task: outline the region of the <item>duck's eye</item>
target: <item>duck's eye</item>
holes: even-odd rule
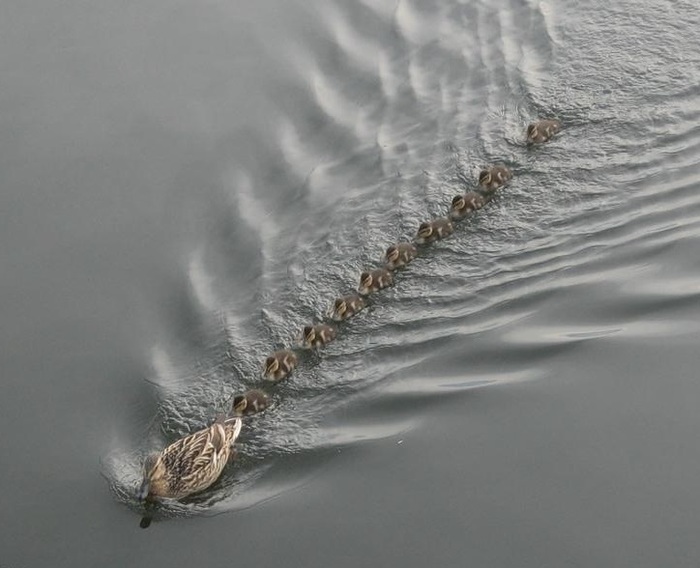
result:
[[[485,183],[489,181],[490,177],[490,172],[487,170],[482,170],[479,176],[479,183]]]
[[[463,203],[463,197],[458,195],[453,198],[452,203],[453,207],[461,208]]]

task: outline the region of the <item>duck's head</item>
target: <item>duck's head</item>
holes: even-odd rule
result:
[[[362,288],[366,288],[372,285],[372,279],[373,281],[372,275],[368,272],[363,272],[360,277],[360,287]]]
[[[265,365],[265,374],[272,374],[278,371],[280,366],[280,363],[277,357],[273,356],[269,356],[266,360]]]
[[[232,406],[233,414],[237,416],[240,416],[244,414],[247,408],[249,403],[248,398],[245,394],[241,395],[236,395],[233,400]]]
[[[466,205],[466,201],[464,196],[462,195],[458,195],[453,198],[452,203],[451,205],[453,210],[459,210],[457,211],[464,209]]]
[[[393,245],[387,249],[386,254],[386,258],[388,262],[393,263],[399,259],[400,253],[399,246]]]
[[[347,311],[347,304],[346,300],[342,298],[339,298],[335,300],[334,306],[334,310],[337,315],[342,318]]]
[[[432,234],[434,229],[430,222],[424,222],[420,224],[417,234],[419,238],[425,239],[429,238]]]
[[[150,497],[152,485],[160,480],[161,475],[158,458],[159,454],[149,454],[144,461],[143,470],[143,479],[137,494],[138,501],[144,501]]]
[[[313,326],[305,326],[303,329],[303,337],[304,341],[312,341],[315,337],[315,330]]]
[[[537,125],[534,123],[530,123],[527,128],[526,135],[528,140],[532,140],[537,134]]]
[[[491,183],[492,179],[492,174],[490,170],[485,169],[480,172],[479,177],[479,183],[483,185],[490,183]]]

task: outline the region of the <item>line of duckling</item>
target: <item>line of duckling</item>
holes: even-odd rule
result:
[[[175,441],[159,453],[148,456],[144,465],[142,483],[138,492],[138,500],[147,502],[147,509],[160,499],[181,499],[204,490],[217,481],[227,463],[235,457],[234,444],[242,429],[242,417],[262,411],[269,405],[269,398],[262,390],[250,390],[234,397],[230,412],[217,418],[212,425]],[[495,196],[496,191],[512,179],[512,171],[504,165],[495,165],[482,169],[479,176],[479,190],[466,192],[453,198],[448,215],[421,223],[413,240],[400,242],[390,246],[385,252],[383,266],[363,272],[360,277],[357,292],[336,299],[328,314],[333,321],[344,321],[356,315],[367,306],[367,297],[394,284],[393,272],[406,266],[418,256],[418,247],[446,238],[454,232],[454,223],[485,206]],[[296,368],[299,360],[294,348],[286,348],[274,352],[266,358],[263,367],[263,376],[267,381],[275,383],[286,379]],[[331,324],[320,323],[303,327],[297,349],[318,349],[337,338],[337,330]],[[560,131],[561,123],[557,120],[543,119],[528,125],[526,135],[527,145],[545,143]],[[145,528],[150,525],[151,517],[148,511],[140,525]]]

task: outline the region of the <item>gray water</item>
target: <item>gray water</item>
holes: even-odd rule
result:
[[[0,7],[0,239],[2,488],[0,566],[208,566],[212,565],[561,567],[566,566],[697,566],[700,558],[696,527],[700,506],[698,339],[700,335],[700,126],[700,5],[693,1],[362,0],[227,2],[11,2]],[[269,389],[274,407],[246,421],[237,461],[211,489],[181,504],[165,507],[147,531],[138,528],[141,511],[134,497],[144,455],[208,423],[236,391],[260,385],[260,362],[275,348],[291,344],[304,324],[321,319],[335,297],[354,289],[360,271],[377,264],[386,245],[413,234],[421,221],[445,213],[452,196],[473,186],[480,167],[495,161],[512,166],[516,179],[486,208],[460,224],[454,236],[427,249],[368,310],[341,326],[339,341],[304,359],[292,379]],[[557,116],[565,123],[562,135],[543,147],[529,149],[522,143],[525,124],[539,116]]]

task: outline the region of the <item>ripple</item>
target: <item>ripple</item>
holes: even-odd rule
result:
[[[623,331],[623,329],[618,327],[604,327],[575,325],[570,327],[550,326],[529,326],[525,329],[518,329],[504,335],[503,340],[508,343],[515,345],[533,346],[540,345],[551,345],[572,343],[594,339],[599,339],[613,336]]]
[[[451,196],[474,187],[482,165],[506,162],[517,175],[488,206],[460,224],[452,238],[425,249],[407,269],[396,274],[396,286],[371,299],[368,310],[339,326],[339,339],[319,353],[302,353],[299,369],[288,381],[269,387],[273,408],[246,423],[236,467],[229,467],[219,483],[190,502],[166,508],[164,515],[213,514],[256,504],[305,481],[310,463],[346,446],[398,435],[421,425],[423,405],[545,376],[550,359],[594,341],[612,342],[696,334],[698,325],[677,315],[697,300],[700,281],[693,273],[669,273],[663,254],[670,247],[694,244],[700,229],[700,203],[698,165],[700,93],[677,77],[697,54],[676,55],[675,37],[666,27],[655,48],[633,53],[620,48],[619,35],[664,26],[664,20],[643,24],[641,14],[532,1],[466,2],[392,2],[331,2],[320,12],[324,25],[290,51],[295,73],[266,130],[246,138],[246,144],[224,147],[241,154],[223,167],[221,195],[203,239],[186,255],[181,282],[174,282],[165,339],[150,349],[153,384],[157,387],[158,415],[139,450],[142,454],[206,424],[241,389],[260,385],[260,362],[275,348],[292,345],[305,323],[322,320],[334,298],[355,289],[360,271],[377,265],[388,244],[412,236],[421,221],[446,213]],[[117,449],[104,465],[118,499],[132,506],[140,456]],[[564,121],[564,133],[542,148],[526,148],[522,134],[529,119],[557,115]],[[586,33],[592,24],[604,30],[594,43]]]
[[[394,17],[398,28],[403,36],[407,38],[412,44],[426,44],[436,40],[440,37],[441,23],[440,13],[438,9],[437,2],[421,2],[420,6],[416,3],[409,0],[398,0],[394,14]]]

